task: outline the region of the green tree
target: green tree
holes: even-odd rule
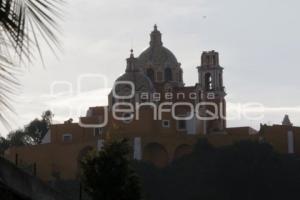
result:
[[[5,150],[9,147],[10,143],[9,142],[6,138],[2,137],[0,137],[0,155],[4,155]]]
[[[32,145],[34,144],[33,139],[22,129],[18,129],[18,130],[10,132],[7,137],[7,141],[9,142],[9,146],[17,146]]]
[[[129,153],[130,153],[128,144],[126,140],[124,140],[120,142],[114,142],[110,144],[105,144],[103,150],[99,152],[90,153],[81,163],[82,167],[82,179],[84,187],[87,193],[95,200],[101,199],[102,200],[141,200],[141,194],[140,183],[139,178],[135,172],[132,167],[131,161],[129,159]]]
[[[213,147],[207,141],[202,139],[195,145],[194,152],[172,163],[162,171],[156,170],[142,163],[135,165],[137,171],[142,178],[142,188],[148,200],[170,199],[175,200],[196,200],[200,199],[223,200],[238,200],[242,199],[253,200],[259,200],[272,199],[276,200],[285,199],[299,199],[300,193],[300,187],[299,183],[300,177],[300,160],[298,156],[294,155],[282,155],[277,153],[270,144],[251,141],[241,141],[234,144],[221,147]]]
[[[53,114],[49,109],[42,114],[41,119],[37,118],[33,120],[27,125],[22,129],[20,129],[10,132],[6,138],[1,137],[0,140],[0,155],[3,155],[4,151],[10,147],[13,146],[18,146],[41,144],[42,140],[48,131],[50,126],[52,122]]]
[[[7,138],[10,142],[10,146],[14,146],[31,145],[40,144],[43,138],[49,130],[49,126],[51,125],[53,116],[52,112],[48,110],[43,113],[40,120],[37,118],[32,121],[22,129],[19,129],[15,131],[9,133]]]
[[[32,138],[34,144],[40,144],[42,140],[48,131],[50,126],[52,122],[53,114],[49,109],[48,111],[46,111],[42,114],[41,119],[35,119],[28,124],[24,129],[25,135],[30,136],[28,137]]]

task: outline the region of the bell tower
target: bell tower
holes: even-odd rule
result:
[[[204,120],[204,127],[203,134],[218,133],[224,133],[226,126],[226,118],[225,120],[226,113],[225,88],[223,84],[223,68],[219,64],[219,56],[218,52],[214,51],[209,51],[207,52],[203,52],[201,58],[201,66],[197,67],[198,69],[199,83],[199,87],[201,94],[201,101],[210,104],[205,106],[205,116],[209,115],[210,119]],[[214,119],[211,119],[212,114],[208,114],[207,112],[214,113]]]

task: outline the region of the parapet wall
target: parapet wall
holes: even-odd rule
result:
[[[13,191],[22,196],[28,198],[32,200],[68,200],[68,199],[64,197],[59,193],[47,185],[47,184],[32,176],[23,171],[13,164],[1,157],[0,158],[0,180],[1,184],[5,185]]]

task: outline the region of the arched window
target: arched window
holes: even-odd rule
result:
[[[150,162],[156,166],[156,167],[163,168],[167,166],[169,162],[169,157],[167,149],[162,145],[158,143],[150,143],[146,145],[143,150],[143,159],[148,162]]]
[[[170,68],[166,68],[164,72],[165,81],[172,81],[173,80],[172,77],[172,70]]]
[[[206,73],[205,76],[205,88],[208,90],[212,90],[213,89],[212,82],[212,77],[210,73]]]
[[[207,55],[206,58],[206,65],[209,65],[210,63],[210,56]]]
[[[149,68],[150,69],[147,69],[146,73],[149,79],[153,82],[154,80],[154,73],[153,69]]]
[[[217,64],[216,60],[216,56],[212,56],[212,64],[215,65]]]

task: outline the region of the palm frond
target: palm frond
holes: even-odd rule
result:
[[[0,120],[6,128],[10,124],[7,118],[6,114],[9,113],[14,113],[14,111],[13,107],[11,103],[12,101],[12,97],[16,92],[17,87],[19,86],[17,78],[15,76],[15,69],[11,67],[9,62],[4,58],[3,59],[0,55],[0,112]]]
[[[28,59],[33,55],[31,52],[34,47],[41,55],[40,47],[40,43],[38,39],[39,37],[47,43],[51,49],[58,48],[60,43],[57,36],[59,34],[59,30],[58,21],[61,20],[63,11],[61,10],[64,0],[0,0],[0,20],[2,31],[6,35],[9,42],[20,57],[24,55]]]
[[[4,122],[5,116],[4,111],[12,110],[10,95],[13,94],[18,86],[18,81],[15,75],[19,68],[35,59],[35,54],[37,53],[43,62],[42,50],[40,46],[41,42],[46,43],[51,50],[55,53],[57,49],[60,49],[60,42],[57,37],[60,33],[58,22],[61,21],[63,13],[62,7],[63,9],[64,0],[0,0],[0,121]]]

